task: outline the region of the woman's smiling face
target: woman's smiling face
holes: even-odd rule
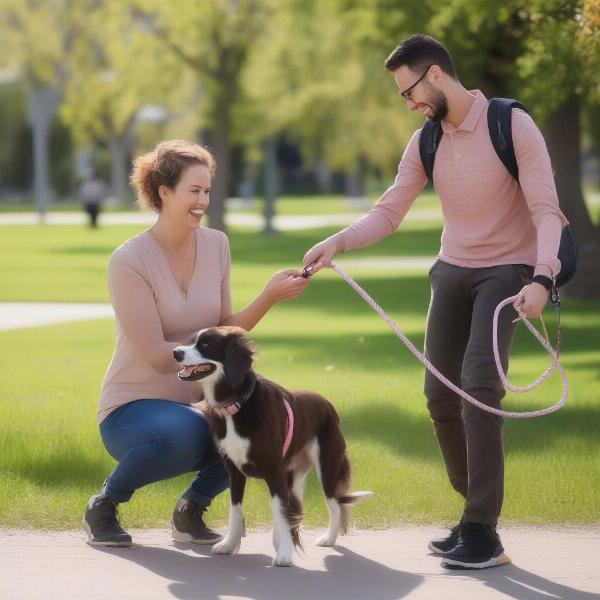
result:
[[[209,204],[209,198],[211,183],[211,176],[208,168],[201,164],[194,164],[183,170],[181,177],[174,189],[162,185],[159,190],[162,202],[161,212],[167,213],[170,219],[178,222],[185,223],[191,228],[198,228]]]

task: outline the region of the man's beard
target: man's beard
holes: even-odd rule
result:
[[[433,113],[431,117],[431,121],[438,122],[444,119],[448,113],[447,97],[437,88],[427,82],[426,83],[426,99],[427,103],[431,108]]]

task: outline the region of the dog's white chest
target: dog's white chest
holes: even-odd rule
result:
[[[248,452],[250,444],[250,439],[242,437],[236,432],[232,417],[228,415],[225,419],[226,430],[226,434],[224,438],[219,440],[218,444],[225,455],[241,470],[241,467],[248,462]]]

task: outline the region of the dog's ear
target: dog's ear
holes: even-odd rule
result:
[[[243,334],[237,333],[229,336],[225,350],[225,357],[224,368],[226,380],[231,387],[235,387],[240,384],[251,368],[253,358],[254,350],[249,340]]]

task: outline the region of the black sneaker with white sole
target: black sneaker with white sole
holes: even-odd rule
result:
[[[458,544],[460,529],[462,522],[460,522],[450,529],[450,533],[447,537],[430,541],[428,547],[431,552],[437,555],[445,555],[453,549]]]
[[[442,566],[449,569],[480,569],[503,565],[509,563],[510,559],[505,553],[495,527],[483,524],[466,522],[461,525],[458,544],[445,555],[442,561]]]
[[[207,507],[198,504],[190,500],[184,498],[180,498],[173,513],[172,522],[172,536],[174,541],[206,545],[211,545],[223,540],[223,535],[207,527],[203,519],[203,515]]]
[[[133,545],[131,536],[120,526],[117,515],[117,504],[105,495],[101,493],[91,497],[86,509],[83,520],[83,525],[88,537],[87,543],[96,546],[107,546],[128,547]]]

